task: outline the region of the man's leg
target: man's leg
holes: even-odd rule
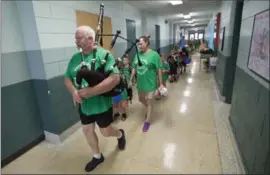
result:
[[[97,133],[96,135],[95,129],[95,125],[96,115],[87,116],[81,113],[80,114],[81,123],[83,124],[82,130],[83,128],[83,132],[86,138],[88,143],[92,150],[93,156],[92,160],[86,164],[85,171],[89,172],[90,171],[94,170],[98,165],[104,161],[104,158],[99,149],[98,140]]]
[[[92,150],[93,154],[93,156],[100,154],[99,146],[98,143],[98,139],[97,135],[95,131],[95,123],[90,123],[92,124],[84,125],[83,126],[83,132],[86,138],[88,143]],[[97,157],[98,159],[98,156]]]
[[[109,110],[99,115],[97,119],[96,120],[97,124],[99,127],[101,132],[104,137],[116,137],[118,140],[118,147],[121,151],[122,150],[125,148],[126,143],[125,134],[123,129],[118,129],[115,127],[111,125],[113,121],[112,113],[113,111],[111,107]]]

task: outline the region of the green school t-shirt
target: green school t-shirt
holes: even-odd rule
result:
[[[150,92],[155,91],[158,87],[158,81],[156,77],[157,77],[158,73],[158,69],[162,68],[162,63],[159,55],[156,51],[152,50],[148,51],[150,52],[144,53],[139,53],[139,58],[141,59],[142,65],[143,66],[139,66],[138,63],[137,55],[134,56],[132,67],[136,70],[137,76],[137,89],[141,91]]]
[[[127,81],[128,84],[130,82],[131,72],[131,68],[129,67],[124,67],[122,71],[124,72],[122,72]]]
[[[112,97],[105,97],[100,95],[96,95],[87,99],[83,99],[83,101],[81,105],[81,110],[85,115],[89,115],[98,114],[106,111],[110,108],[112,107]],[[78,89],[79,87],[77,83],[76,82],[76,74],[79,69],[80,69],[81,65],[81,53],[79,52],[75,54],[74,54],[68,64],[68,66],[65,75],[66,78],[70,78],[72,81],[74,86]],[[101,66],[101,62],[104,58],[107,52],[105,49],[98,47],[97,49],[96,56],[95,69],[99,68]],[[114,66],[115,60],[111,54],[109,54],[105,68],[105,71],[108,71],[113,64]],[[84,54],[84,57],[85,61],[89,69],[90,69],[91,65],[91,61],[93,56],[93,52],[85,56]],[[118,74],[119,72],[118,68],[114,67],[112,74]],[[88,86],[87,82],[83,80],[82,83],[82,88],[87,87],[89,87]]]
[[[162,69],[168,71],[169,69],[169,64],[167,62],[163,62],[165,63],[162,63]],[[167,72],[163,72],[162,76],[163,80],[163,82],[167,81],[168,77],[168,73]]]

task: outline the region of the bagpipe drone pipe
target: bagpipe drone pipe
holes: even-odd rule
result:
[[[103,34],[103,22],[104,6],[102,3],[100,6],[100,12],[98,20],[98,24],[95,39],[95,46],[94,46],[92,62],[91,61],[90,70],[86,65],[86,64],[84,60],[84,56],[81,49],[80,48],[82,63],[81,69],[77,72],[76,78],[76,82],[80,87],[81,89],[81,84],[83,79],[88,83],[89,87],[93,87],[93,86],[97,85],[107,78],[111,74],[113,70],[122,60],[132,49],[135,46],[137,54],[138,64],[140,67],[142,64],[138,54],[138,50],[136,45],[139,41],[137,38],[135,42],[133,42],[128,40],[120,36],[121,31],[117,30],[116,34]],[[108,57],[110,53],[110,51],[107,52],[104,58],[100,67],[96,69],[95,70],[95,65],[97,49],[99,40],[99,36],[100,38],[101,36],[100,45],[103,46],[103,43],[102,36],[114,36],[110,46],[110,50],[112,49],[118,37],[132,43],[132,45],[128,48],[127,48],[125,52],[121,58],[115,60],[115,64],[114,65],[110,67],[109,71],[105,71],[105,68]],[[108,92],[101,94],[101,95],[109,97],[117,96],[118,95],[124,90],[126,82],[125,83],[122,77],[120,77],[120,82]]]

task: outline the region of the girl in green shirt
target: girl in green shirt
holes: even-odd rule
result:
[[[128,84],[130,80],[131,73],[129,64],[129,60],[128,57],[124,57],[123,60],[123,67],[122,64],[119,68],[121,77],[122,77],[125,82],[126,86],[122,93],[121,94],[120,101],[114,101],[113,108],[114,106],[114,120],[118,118],[120,115],[120,111],[122,111],[121,118],[122,121],[125,121],[127,117],[126,110],[127,112],[128,104],[128,92],[127,94],[128,88]]]

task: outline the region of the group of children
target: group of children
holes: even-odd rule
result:
[[[177,81],[181,73],[186,72],[186,68],[187,64],[192,60],[190,60],[188,50],[185,48],[180,49],[182,50],[176,51],[171,51],[170,56],[169,54],[167,61],[168,59],[169,69],[170,67],[169,76],[169,81],[172,83]]]
[[[119,118],[124,122],[127,118],[127,109],[132,100],[132,87],[129,87],[128,83],[130,82],[131,74],[132,70],[128,56],[127,56],[123,58],[122,62],[118,67],[120,72],[120,76],[121,76],[125,83],[125,87],[122,93],[112,99],[113,105],[114,110],[113,119],[116,120]],[[185,59],[189,58],[189,56],[188,51],[184,48],[183,47],[181,51],[172,51],[168,57],[166,62],[165,58],[165,54],[160,54],[160,56],[162,63],[162,70],[163,76],[162,74],[163,82],[164,86],[166,87],[166,83],[169,79],[170,82],[176,82],[179,76],[179,72],[181,74],[186,71],[187,60]],[[156,94],[156,99],[160,99],[162,97],[161,96],[158,90]]]

